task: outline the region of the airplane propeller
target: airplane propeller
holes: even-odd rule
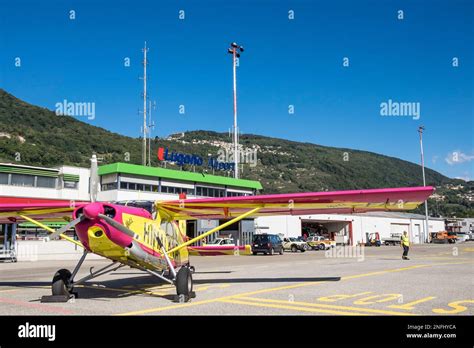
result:
[[[89,161],[91,161],[90,172],[90,199],[91,203],[96,202],[99,188],[99,184],[98,165],[98,161],[97,157],[94,153]]]
[[[66,225],[60,228],[53,233],[50,234],[46,239],[46,241],[49,241],[55,239],[67,231],[71,228],[75,227],[78,223],[82,222],[85,218],[85,217],[86,216],[82,215],[77,218],[73,220]]]

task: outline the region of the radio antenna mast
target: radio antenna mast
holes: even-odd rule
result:
[[[145,41],[144,47],[142,50],[144,55],[143,64],[144,68],[143,81],[143,133],[142,156],[142,164],[146,167],[147,159],[147,124],[146,120],[147,114],[147,66],[148,62],[147,59],[147,55],[148,49]]]

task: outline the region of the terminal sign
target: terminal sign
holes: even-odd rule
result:
[[[202,166],[205,164],[203,159],[201,156],[193,154],[187,154],[176,152],[171,151],[171,153],[168,148],[158,147],[157,157],[159,161],[166,161],[170,162],[175,163],[180,166],[185,165]],[[207,162],[207,167],[217,170],[232,171],[234,170],[235,164],[230,162],[226,162],[218,161],[219,160],[210,156]]]

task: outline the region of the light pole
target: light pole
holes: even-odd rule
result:
[[[240,58],[240,53],[244,51],[244,48],[233,42],[228,49],[228,53],[233,55],[233,90],[234,112],[234,167],[235,165],[234,176],[235,178],[239,178],[239,166],[238,139],[237,113],[237,107],[236,72],[236,62],[237,58]]]
[[[145,40],[145,45],[142,50],[144,55],[143,64],[144,68],[143,83],[143,129],[142,152],[142,165],[146,167],[147,161],[147,122],[146,118],[147,114],[147,66],[148,62],[147,59],[147,55],[148,49]]]
[[[423,148],[422,135],[424,130],[424,126],[420,126],[418,129],[420,140],[421,160],[423,179],[423,186],[426,186],[425,172],[424,163],[424,153]],[[429,236],[429,228],[428,207],[428,202],[429,201],[425,200],[425,228],[426,238],[424,234],[423,235],[423,242],[424,244],[427,240]]]

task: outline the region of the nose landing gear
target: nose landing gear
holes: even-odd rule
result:
[[[68,302],[70,299],[79,297],[78,296],[77,292],[74,292],[74,286],[86,282],[86,281],[97,277],[116,270],[126,265],[122,264],[117,265],[115,261],[102,268],[97,271],[93,271],[93,268],[90,269],[90,274],[76,281],[74,279],[89,252],[85,251],[74,269],[72,273],[66,269],[60,269],[55,274],[52,281],[52,296],[44,296],[41,298],[41,302]]]

